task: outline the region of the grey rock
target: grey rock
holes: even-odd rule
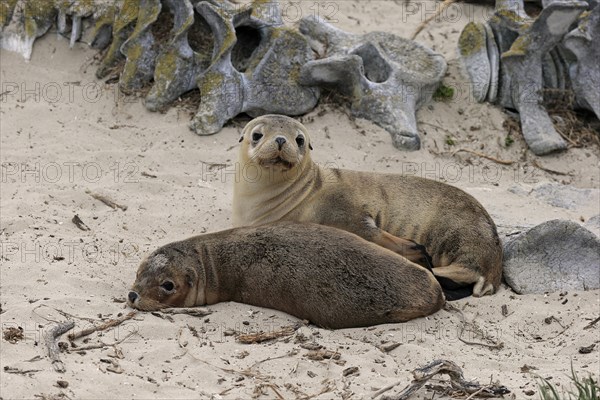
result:
[[[599,237],[600,237],[600,214],[592,217],[585,222],[584,227],[594,233]]]
[[[511,185],[508,189],[508,191],[517,195],[523,196],[527,196],[531,193],[531,189],[528,189],[518,184],[514,184],[516,185]]]
[[[543,223],[522,234],[511,239],[504,245],[504,278],[512,289],[521,294],[553,292],[567,290],[591,290],[600,288],[600,241],[598,237],[575,222],[563,220],[551,220]]]
[[[531,192],[535,197],[553,206],[572,210],[594,201],[598,202],[598,192],[591,189],[582,189],[555,183],[545,183],[537,186]]]
[[[392,136],[394,146],[400,149],[415,150],[420,148],[420,139],[418,133],[415,113],[417,109],[430,99],[444,76],[447,66],[443,56],[413,41],[383,32],[372,32],[362,35],[349,34],[336,28],[317,17],[304,17],[300,22],[300,31],[308,38],[312,48],[319,54],[320,59],[308,62],[302,68],[300,82],[308,86],[318,86],[334,90],[349,101],[351,111],[354,116],[367,119],[387,130]]]

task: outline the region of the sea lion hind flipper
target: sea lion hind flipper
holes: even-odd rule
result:
[[[484,276],[472,269],[457,263],[442,267],[438,267],[433,269],[434,274],[442,286],[450,291],[457,290],[456,285],[468,286],[473,285],[472,294],[476,297],[480,297],[489,293],[493,293],[495,289],[492,283],[487,282]]]

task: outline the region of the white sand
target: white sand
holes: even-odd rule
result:
[[[277,398],[276,391],[286,398],[367,398],[378,389],[401,380],[398,390],[410,381],[412,369],[438,358],[456,361],[464,370],[466,378],[485,383],[496,380],[510,388],[516,399],[535,398],[524,391],[537,391],[533,376],[520,370],[525,364],[536,368],[533,372],[565,385],[571,364],[582,374],[593,373],[598,380],[600,364],[598,346],[591,354],[578,354],[579,347],[599,342],[600,324],[584,331],[583,327],[598,316],[600,291],[518,296],[505,286],[497,294],[480,299],[468,298],[454,303],[492,341],[504,344],[500,350],[458,341],[461,316],[445,311],[409,323],[333,331],[307,326],[301,331],[328,349],[341,352],[341,361],[310,361],[295,338],[246,346],[225,335],[226,330],[254,331],[276,329],[294,323],[296,319],[280,312],[230,302],[209,307],[214,313],[206,318],[175,316],[172,322],[144,313],[116,329],[90,336],[89,344],[114,342],[135,331],[135,335],[117,346],[122,352],[122,359],[110,358],[113,348],[62,353],[67,372],[55,373],[45,352],[42,335],[57,321],[67,320],[57,310],[76,316],[77,329],[130,311],[112,299],[124,299],[141,257],[161,245],[196,234],[230,227],[232,176],[202,163],[226,164],[230,172],[237,157],[239,131],[247,119],[238,119],[213,137],[199,137],[188,130],[189,112],[177,107],[162,115],[146,111],[140,100],[121,98],[115,103],[115,86],[103,86],[94,79],[93,52],[83,45],[69,51],[67,41],[50,34],[36,43],[32,60],[27,65],[16,53],[0,52],[1,92],[11,89],[0,101],[1,197],[1,328],[22,326],[26,339],[14,344],[1,340],[0,398],[7,399],[63,394],[71,399],[126,398],[221,398]],[[394,150],[388,133],[366,120],[351,121],[341,110],[321,106],[302,119],[313,135],[315,161],[354,169],[391,172],[411,172],[452,183],[474,195],[489,210],[503,234],[555,218],[586,220],[599,212],[599,149],[570,149],[566,153],[539,158],[528,152],[521,137],[505,149],[504,113],[489,104],[476,104],[465,92],[452,102],[427,104],[418,114],[424,147],[415,153]],[[355,2],[342,1],[320,10],[338,19],[338,27],[353,32],[384,30],[408,37],[425,14],[410,15],[400,1]],[[472,18],[483,19],[486,8],[460,4],[461,17],[430,25],[416,39],[444,54],[450,65],[446,83],[467,89],[456,59],[455,44],[462,27]],[[537,184],[556,181],[595,191],[573,210],[555,208],[526,193]],[[466,153],[450,154],[457,148],[470,148],[516,163],[506,167]],[[85,190],[104,195],[128,208],[114,210],[88,195]],[[488,343],[482,335],[469,330],[462,334],[466,340]],[[532,166],[533,159],[546,167],[572,175],[553,175]],[[76,213],[91,230],[83,232],[70,221]],[[41,371],[26,375],[5,373],[4,367]],[[396,342],[401,345],[387,354],[379,350],[377,345]],[[120,375],[106,370],[115,359],[123,370]],[[414,399],[432,399],[433,393],[423,388]],[[359,367],[358,375],[342,376],[343,369]],[[444,144],[449,133],[456,139],[454,147]],[[56,387],[57,379],[70,382],[66,389]],[[311,2],[302,3],[304,13],[310,12]],[[500,306],[507,305],[509,314],[503,317]],[[507,190],[516,185],[518,195]]]

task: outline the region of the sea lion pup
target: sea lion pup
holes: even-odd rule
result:
[[[312,161],[310,136],[302,124],[289,117],[277,115],[265,115],[250,121],[244,129],[240,141],[239,166],[241,174],[235,179],[233,203],[233,226],[257,225],[282,220],[291,220],[329,225],[352,232],[363,238],[396,252],[421,265],[431,262],[433,270],[445,289],[455,290],[467,286],[466,293],[457,292],[455,299],[470,294],[480,296],[493,293],[500,284],[502,272],[502,248],[494,223],[482,205],[470,195],[455,187],[436,181],[413,176],[364,172],[321,167]]]
[[[388,250],[366,241],[351,233],[323,225],[289,222],[279,222],[274,224],[233,229],[194,237],[165,245],[148,256],[139,267],[134,285],[128,295],[128,305],[147,312],[165,307],[186,307],[231,301],[280,310],[327,328],[347,328],[401,322],[435,313],[444,305],[444,298],[440,285],[429,271]]]

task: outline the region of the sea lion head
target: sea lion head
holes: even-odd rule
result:
[[[200,261],[198,257],[185,251],[176,243],[172,243],[155,251],[142,261],[138,269],[135,282],[127,296],[127,302],[129,306],[144,311],[153,311],[168,307],[186,307],[203,304],[203,296],[197,295],[204,292],[204,284],[200,282],[198,271]]]
[[[264,168],[286,171],[305,164],[310,158],[311,143],[309,135],[305,127],[299,122],[289,117],[281,115],[265,115],[254,119],[245,126],[240,139],[242,143],[241,154],[241,160],[245,162],[253,162]]]

